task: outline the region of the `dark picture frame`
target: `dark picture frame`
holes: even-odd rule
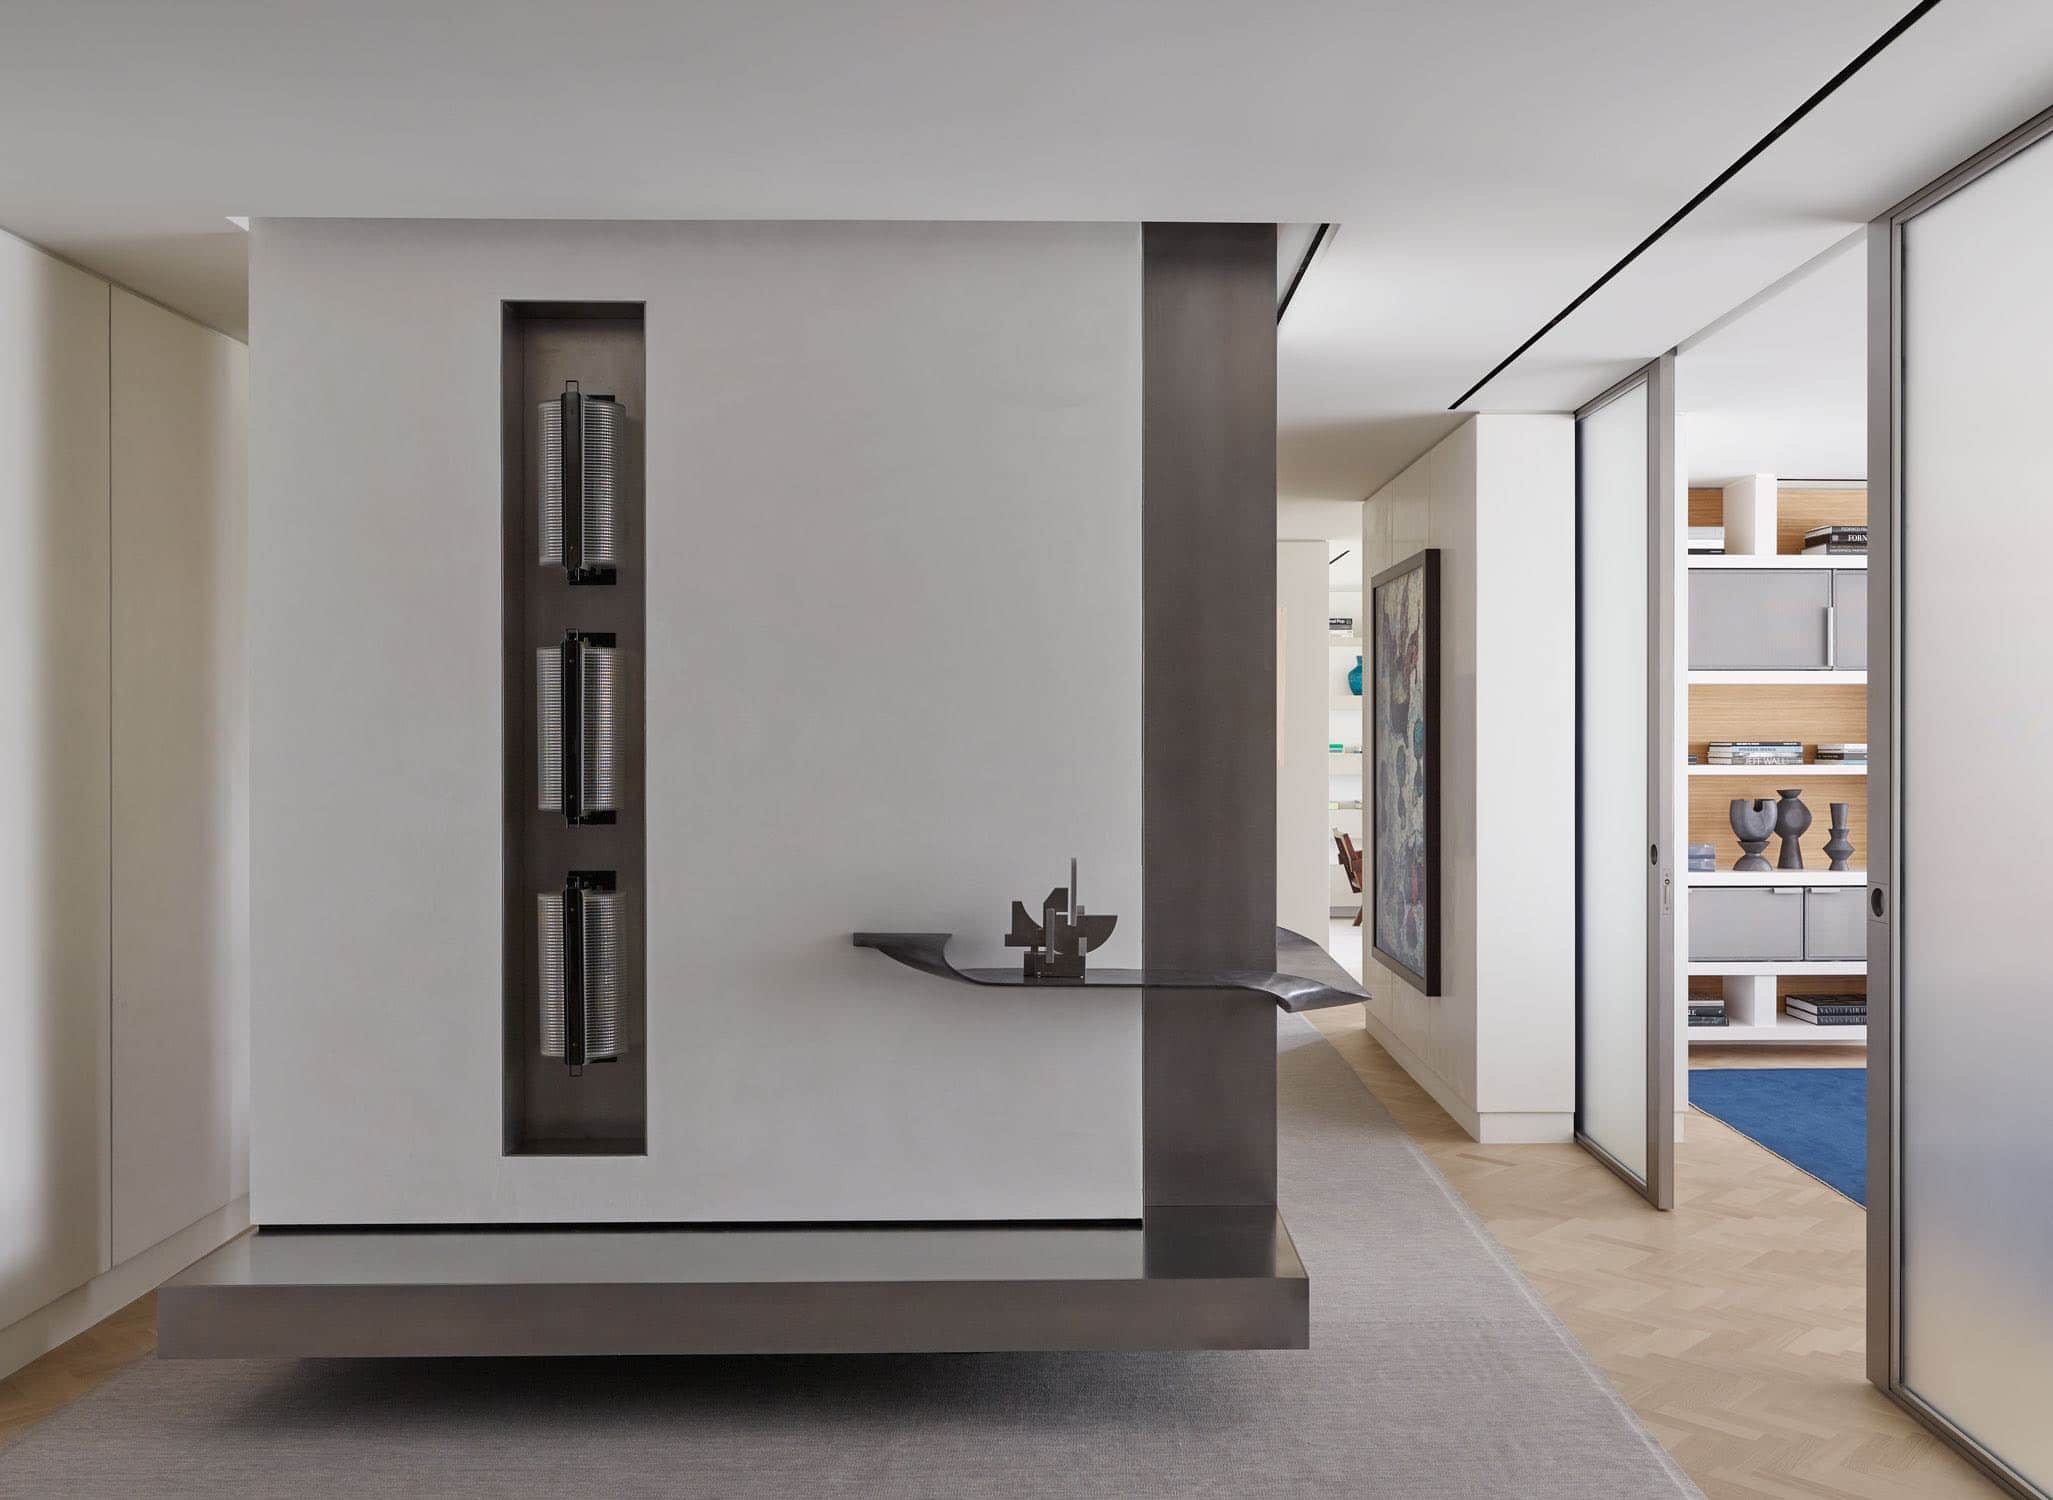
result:
[[[1366,804],[1370,821],[1371,878],[1364,899],[1371,912],[1371,944],[1380,960],[1429,997],[1441,993],[1440,549],[1428,548],[1373,577],[1368,603],[1371,720],[1366,738],[1370,759]]]

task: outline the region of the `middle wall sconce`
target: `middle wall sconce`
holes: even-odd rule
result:
[[[558,645],[536,651],[538,808],[545,812],[560,812],[573,824],[612,823],[616,817],[619,799],[618,730],[620,695],[620,673],[615,635],[569,630]]]

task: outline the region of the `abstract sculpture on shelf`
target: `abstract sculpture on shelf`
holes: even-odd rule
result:
[[[620,1052],[619,912],[613,871],[572,871],[561,891],[544,893],[537,897],[538,974],[540,1001],[540,1051],[544,1057],[562,1060],[575,1076],[587,1063],[616,1060]]]
[[[1734,798],[1730,803],[1729,816],[1734,833],[1744,853],[1733,867],[1736,871],[1765,871],[1772,868],[1763,856],[1768,840],[1776,825],[1776,806],[1765,799]]]
[[[1849,803],[1830,803],[1829,807],[1830,815],[1830,838],[1823,848],[1830,860],[1829,868],[1834,871],[1844,871],[1850,868],[1849,861],[1855,847],[1850,840],[1848,825]]]
[[[540,563],[564,567],[572,584],[611,584],[617,578],[617,458],[625,439],[625,409],[610,395],[583,396],[576,381],[568,381],[563,395],[540,405],[541,453],[539,483]]]
[[[1776,810],[1776,831],[1781,840],[1778,868],[1784,870],[1802,870],[1804,866],[1799,840],[1812,824],[1813,816],[1807,806],[1800,801],[1800,789],[1778,789],[1779,803]]]
[[[1024,947],[1023,974],[1028,981],[1081,982],[1086,974],[1086,954],[1102,946],[1116,928],[1117,915],[1088,915],[1080,899],[1077,861],[1072,857],[1069,886],[1052,889],[1043,901],[1041,921],[1037,924],[1023,903],[1014,901],[1011,911],[1012,928],[1003,941],[1007,947]]]

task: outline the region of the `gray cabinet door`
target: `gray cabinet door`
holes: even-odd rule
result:
[[[1694,670],[1824,670],[1827,665],[1827,611],[1832,602],[1832,579],[1828,570],[1693,570],[1690,576],[1689,667]]]
[[[1866,892],[1863,888],[1853,887],[1841,889],[1811,889],[1805,894],[1804,957],[1808,960],[1848,960],[1865,959],[1867,953]]]
[[[1798,960],[1804,956],[1804,894],[1801,888],[1711,888],[1695,888],[1690,895],[1689,926],[1689,958],[1693,961],[1721,961]]]
[[[1868,574],[1863,570],[1835,570],[1832,587],[1835,622],[1836,649],[1833,666],[1841,670],[1866,670],[1868,665]]]

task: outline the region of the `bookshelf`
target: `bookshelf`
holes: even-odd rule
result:
[[[1846,803],[1854,866],[1864,866],[1867,854],[1867,766],[1855,763],[1743,766],[1707,764],[1710,741],[1796,740],[1812,755],[1818,743],[1867,741],[1867,672],[1837,667],[1692,670],[1688,628],[1679,632],[1677,667],[1686,697],[1686,752],[1699,762],[1683,766],[1680,780],[1687,842],[1714,846],[1717,870],[1684,875],[1687,887],[1707,900],[1763,899],[1711,894],[1767,890],[1824,894],[1867,885],[1865,868],[1832,872],[1823,845],[1830,836],[1829,803]],[[1726,526],[1726,554],[1684,558],[1683,580],[1735,572],[1800,572],[1854,575],[1837,592],[1865,585],[1866,555],[1802,556],[1804,531],[1826,524],[1866,524],[1866,485],[1779,482],[1774,476],[1750,474],[1721,487],[1691,486],[1683,498],[1687,526]],[[1810,1024],[1788,1014],[1782,998],[1789,994],[1864,995],[1867,964],[1859,958],[1684,960],[1676,997],[1687,1045],[1864,1045],[1866,1026]],[[1800,841],[1806,868],[1800,871],[1739,872],[1732,868],[1742,852],[1728,822],[1732,798],[1774,798],[1783,787],[1800,787],[1814,823]],[[1724,1027],[1688,1027],[1689,995],[1715,994],[1724,1000],[1728,1022]],[[1689,954],[1689,902],[1685,902],[1677,947]],[[1774,859],[1780,843],[1771,839],[1767,857]]]
[[[1359,587],[1337,586],[1329,591],[1329,619],[1352,619],[1352,632],[1328,632],[1328,743],[1344,747],[1328,754],[1328,817],[1332,831],[1347,833],[1359,847],[1364,841],[1364,816],[1361,806],[1364,796],[1364,737],[1363,700],[1350,691],[1346,678],[1357,657],[1365,654],[1363,593]],[[1329,911],[1351,913],[1361,899],[1352,893],[1336,856],[1329,859]]]

